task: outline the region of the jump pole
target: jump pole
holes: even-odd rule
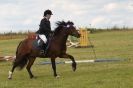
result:
[[[98,59],[94,60],[76,60],[76,63],[90,63],[103,62],[112,62],[125,61],[125,59]],[[56,62],[56,64],[71,64],[73,62],[71,61],[64,61],[60,62]],[[50,64],[52,63],[50,62],[46,61],[48,62],[43,62],[39,63],[39,65],[43,65]]]

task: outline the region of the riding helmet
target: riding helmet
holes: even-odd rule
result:
[[[44,12],[44,16],[48,15],[46,14],[53,15],[51,10],[45,10]]]

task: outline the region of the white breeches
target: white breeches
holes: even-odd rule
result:
[[[39,36],[43,41],[45,44],[47,41],[47,40],[46,36],[42,34],[43,35],[39,35]]]

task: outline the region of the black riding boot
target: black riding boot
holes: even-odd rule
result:
[[[39,52],[44,55],[46,54],[46,49],[47,45],[44,43],[42,46],[42,50]]]

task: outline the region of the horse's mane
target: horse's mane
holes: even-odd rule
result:
[[[59,31],[63,28],[61,27],[66,26],[66,22],[64,21],[57,21],[56,24],[57,27],[55,28],[54,33],[55,35],[59,33]]]
[[[55,35],[59,33],[58,32],[62,29],[63,26],[67,26],[68,24],[73,25],[74,25],[74,23],[70,21],[67,22],[63,21],[57,21],[56,24],[57,28],[56,26],[54,33]]]
[[[67,22],[63,21],[57,21],[56,24],[58,27],[61,26],[66,26]]]

